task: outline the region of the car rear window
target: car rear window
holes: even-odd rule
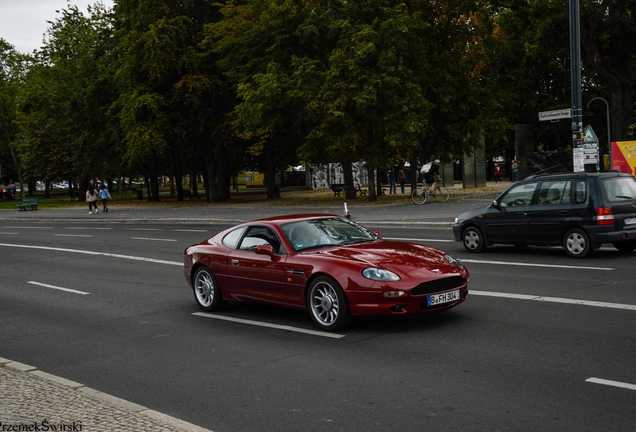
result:
[[[634,201],[636,200],[636,180],[632,177],[613,177],[613,178],[602,179],[602,189],[607,200],[611,202]]]

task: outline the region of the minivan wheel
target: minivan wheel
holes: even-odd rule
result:
[[[477,253],[484,251],[486,247],[485,239],[480,229],[476,227],[469,227],[464,230],[462,237],[462,242],[466,250],[470,252]]]
[[[589,256],[594,251],[588,234],[583,230],[579,228],[573,228],[566,233],[563,240],[563,247],[569,256],[575,258],[584,258]]]
[[[635,250],[636,248],[636,241],[631,240],[633,241],[618,242],[614,243],[613,244],[614,247],[621,252],[631,252]]]

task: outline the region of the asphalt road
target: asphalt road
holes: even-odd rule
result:
[[[41,222],[3,220],[0,224],[0,357],[9,358],[215,431],[420,431],[537,431],[631,431],[636,423],[636,291],[634,287],[635,254],[621,255],[608,246],[586,260],[570,260],[560,248],[493,247],[480,256],[466,253],[441,223],[440,228],[386,223],[402,219],[399,206],[387,207],[362,216],[385,237],[426,243],[445,250],[464,261],[471,273],[469,300],[449,312],[415,319],[365,320],[334,338],[316,332],[307,313],[262,306],[232,303],[219,319],[200,314],[181,272],[182,249],[226,227],[228,223],[162,224],[96,223],[92,220]],[[244,209],[239,216],[247,219],[253,214]]]

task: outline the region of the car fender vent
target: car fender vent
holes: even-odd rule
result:
[[[411,290],[411,295],[422,295],[451,289],[460,287],[466,284],[466,280],[460,276],[453,276],[422,283],[417,286]]]

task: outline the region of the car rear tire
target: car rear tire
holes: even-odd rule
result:
[[[566,233],[563,240],[563,247],[569,256],[575,258],[584,258],[589,256],[594,250],[590,241],[589,235],[583,229],[577,228],[573,228]]]
[[[463,231],[462,238],[462,242],[464,246],[467,251],[475,253],[479,253],[485,250],[486,246],[485,240],[483,234],[479,228],[475,227],[468,227]]]
[[[342,330],[351,324],[351,318],[347,300],[343,290],[335,280],[327,276],[320,276],[313,280],[308,290],[307,305],[312,319],[316,326],[325,331],[335,331]]]
[[[223,299],[216,280],[208,268],[204,267],[199,267],[196,271],[193,278],[193,287],[195,299],[199,307],[206,312],[217,311],[223,309],[227,303],[227,301]]]
[[[636,248],[636,241],[626,241],[624,242],[619,242],[613,243],[614,247],[621,252],[631,252],[635,250]]]

